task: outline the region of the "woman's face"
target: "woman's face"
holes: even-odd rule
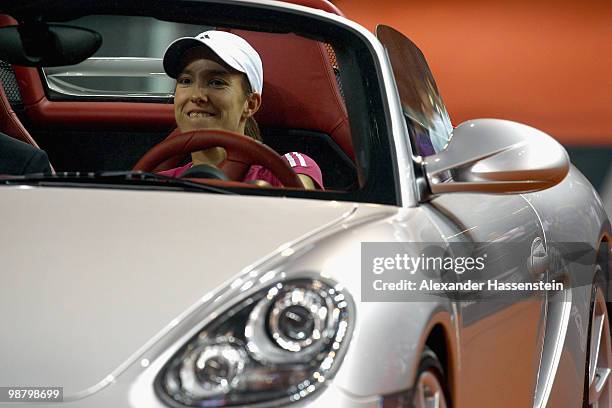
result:
[[[177,125],[182,132],[204,129],[219,129],[243,134],[246,120],[256,112],[261,102],[259,94],[246,94],[243,83],[244,74],[234,71],[228,67],[213,53],[205,48],[201,47],[188,50],[183,57],[183,69],[177,79],[174,102],[175,117]]]

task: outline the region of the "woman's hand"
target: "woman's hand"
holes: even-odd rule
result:
[[[303,174],[298,174],[298,177],[304,186],[305,190],[314,190],[316,189],[315,184],[311,177],[307,175]]]

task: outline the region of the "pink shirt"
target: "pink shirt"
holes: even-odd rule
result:
[[[298,152],[291,152],[282,156],[285,161],[289,164],[296,174],[303,174],[309,176],[314,182],[318,189],[324,189],[321,170],[318,165],[313,159],[306,155]],[[247,182],[257,180],[262,180],[267,182],[276,187],[283,187],[278,178],[267,169],[259,165],[252,165],[247,172],[242,182]],[[183,166],[163,171],[157,172],[159,174],[171,177],[179,177],[192,166],[192,162]]]

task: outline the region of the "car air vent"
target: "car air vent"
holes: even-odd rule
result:
[[[0,80],[10,104],[14,108],[22,105],[22,98],[20,93],[15,75],[11,65],[4,61],[0,61]]]

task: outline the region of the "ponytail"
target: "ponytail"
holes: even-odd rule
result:
[[[260,142],[264,142],[258,125],[255,119],[251,116],[251,117],[247,118],[245,125],[245,135],[250,137]]]
[[[258,125],[253,116],[247,118],[245,125],[245,129],[244,134],[256,140],[256,141],[263,142],[263,139]],[[253,92],[249,82],[246,75],[244,73],[242,76],[242,82],[243,88],[247,97]]]

